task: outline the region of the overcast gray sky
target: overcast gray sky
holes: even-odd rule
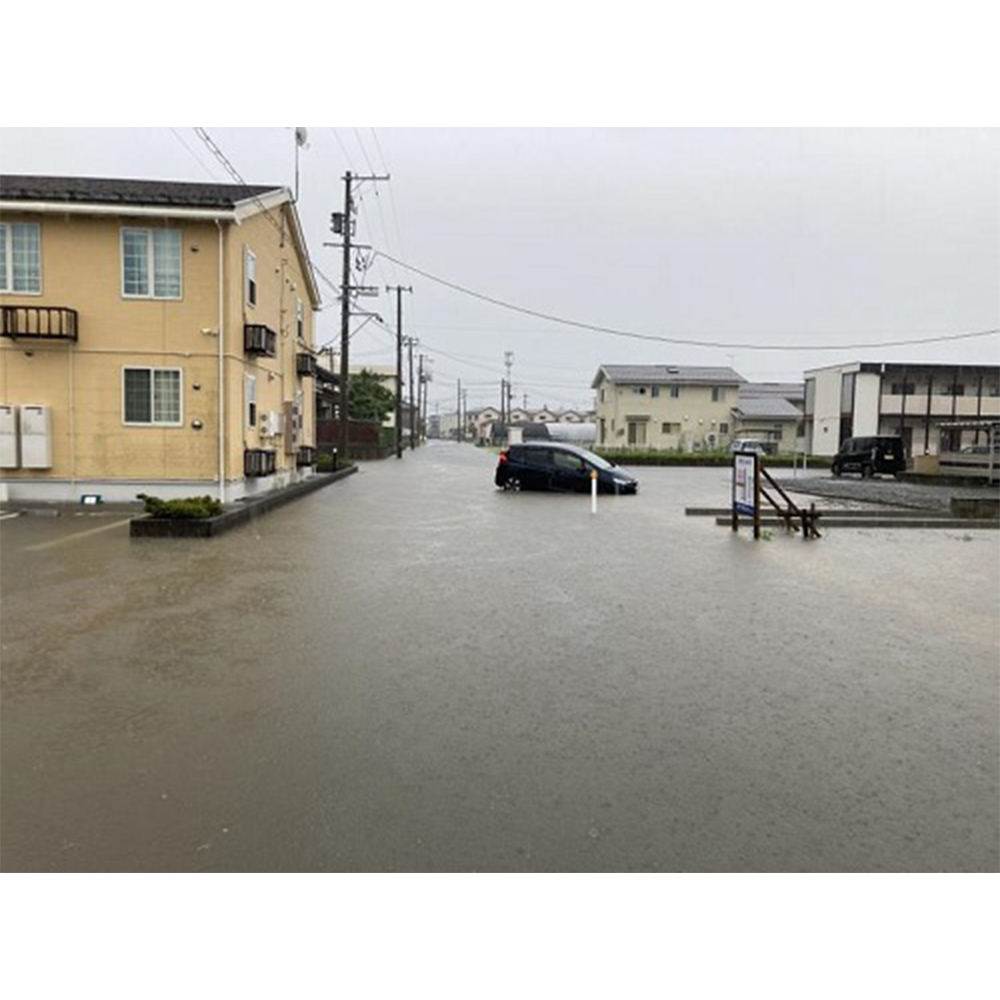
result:
[[[393,129],[309,127],[309,144],[300,157],[300,210],[314,263],[333,284],[340,279],[339,251],[324,246],[330,212],[342,208],[344,171],[391,173],[390,183],[363,186],[358,238],[439,278],[511,304],[583,323],[675,339],[810,348],[772,351],[649,342],[563,326],[488,304],[377,257],[368,273],[368,283],[413,285],[404,303],[405,328],[434,360],[431,402],[453,409],[457,377],[469,390],[469,407],[497,402],[505,350],[514,351],[513,380],[518,404],[591,405],[590,381],[600,363],[728,364],[751,380],[798,380],[805,369],[847,360],[1000,363],[1000,338],[993,336],[934,344],[827,351],[820,347],[958,334],[1000,327],[1000,129]],[[0,129],[0,171],[25,173],[229,181],[225,168],[189,127],[142,129]],[[246,182],[294,184],[294,141],[292,128],[206,129]],[[393,335],[370,322],[351,341],[354,360],[394,364]],[[320,281],[327,307],[318,322],[317,344],[339,337],[335,291]],[[395,303],[384,294],[367,302],[395,330]]]

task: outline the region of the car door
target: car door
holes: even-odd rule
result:
[[[522,479],[522,486],[527,489],[546,490],[551,487],[552,471],[552,458],[550,449],[542,447],[525,447],[524,452],[524,461]]]
[[[583,459],[579,456],[570,452],[553,449],[553,488],[567,492],[583,492],[589,487],[589,478],[587,466]]]

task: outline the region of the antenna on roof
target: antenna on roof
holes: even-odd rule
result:
[[[297,204],[299,196],[299,150],[304,147],[308,149],[308,131],[306,127],[294,127],[295,147],[295,190],[294,199]]]

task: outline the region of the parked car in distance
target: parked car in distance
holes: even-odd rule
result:
[[[769,454],[769,448],[766,442],[754,439],[734,439],[730,445],[730,452],[734,454],[739,453],[753,452],[759,455]]]
[[[897,436],[878,436],[874,437],[853,437],[845,440],[831,462],[831,471],[834,476],[839,476],[846,472],[858,472],[864,478],[869,478],[876,474],[888,474],[899,476],[906,468],[905,448],[902,438]]]
[[[597,472],[598,493],[635,494],[638,488],[638,481],[616,465],[585,449],[572,445],[553,442],[513,444],[500,453],[494,479],[496,486],[505,490],[545,490],[563,492],[585,493],[591,490],[592,473]]]

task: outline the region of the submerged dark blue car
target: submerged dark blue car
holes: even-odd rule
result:
[[[599,494],[636,494],[638,487],[638,481],[616,465],[585,449],[571,445],[553,442],[514,444],[501,452],[495,474],[495,486],[507,490],[543,490],[581,493],[590,492],[592,473],[596,472]]]

